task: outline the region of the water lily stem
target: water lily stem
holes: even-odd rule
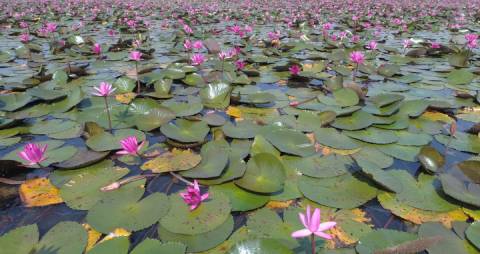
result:
[[[99,189],[104,192],[116,190],[122,186],[132,182],[144,179],[144,178],[153,177],[157,176],[159,174],[144,174],[140,175],[136,175],[125,178],[119,181],[114,182],[108,185],[101,188]]]
[[[193,185],[193,183],[187,180],[181,176],[175,173],[171,172],[169,172],[172,176],[185,183],[188,185]]]
[[[14,180],[6,178],[4,178],[0,177],[0,183],[6,184],[9,185],[20,185],[24,183],[26,182],[23,180]]]
[[[110,113],[108,102],[108,100],[106,96],[105,95],[104,100],[107,113],[108,120],[109,126],[109,131],[111,134],[113,130],[112,129],[112,125]]]
[[[137,94],[140,94],[140,85],[138,68],[138,62],[135,62],[136,75],[137,87]]]
[[[316,253],[316,249],[315,236],[313,233],[311,236],[311,253],[314,254]]]

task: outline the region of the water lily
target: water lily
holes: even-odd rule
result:
[[[291,65],[293,66],[289,67],[289,70],[292,75],[298,75],[301,71],[301,70],[300,66],[296,65]]]
[[[197,181],[195,179],[193,183],[193,184],[189,186],[187,186],[187,190],[184,192],[180,193],[180,195],[183,199],[186,204],[189,205],[190,211],[192,211],[196,209],[201,203],[201,202],[205,200],[209,197],[209,193],[208,192],[203,194],[201,194],[199,186]]]
[[[97,55],[100,55],[101,53],[101,45],[99,43],[95,43],[92,48],[92,52]]]
[[[363,64],[365,59],[365,57],[363,53],[359,51],[353,51],[350,55],[350,60],[356,64],[358,65],[359,64]]]
[[[109,126],[110,133],[112,130],[112,124],[110,112],[109,108],[108,101],[107,97],[111,95],[116,89],[117,88],[113,88],[111,84],[106,82],[101,82],[99,86],[93,88],[97,91],[92,93],[93,95],[103,97],[107,114]]]
[[[194,54],[191,58],[192,65],[196,66],[197,65],[201,65],[205,60],[205,58],[203,54],[199,53],[198,54]]]
[[[193,48],[198,50],[203,48],[203,44],[202,41],[198,40],[194,42],[193,41],[192,47],[193,45]]]
[[[106,82],[101,82],[99,86],[93,88],[97,91],[92,93],[92,94],[96,96],[105,97],[109,96],[117,89],[113,87],[110,83]]]
[[[18,156],[23,159],[27,161],[29,166],[35,165],[39,165],[39,163],[47,159],[45,155],[48,145],[46,145],[42,147],[36,144],[32,143],[28,143],[28,144],[24,146],[23,150],[18,153]]]
[[[137,92],[139,95],[141,90],[140,83],[138,76],[139,72],[138,71],[138,62],[141,61],[142,53],[138,51],[132,51],[129,56],[130,59],[134,61],[135,61],[135,71],[137,87]]]
[[[366,47],[368,48],[366,49],[375,50],[377,49],[377,42],[373,40],[371,41],[370,41]]]
[[[350,55],[350,60],[354,63],[356,64],[355,69],[356,70],[352,73],[353,77],[353,81],[355,81],[356,74],[358,70],[359,65],[364,63],[365,57],[363,53],[359,51],[353,51]]]
[[[139,144],[138,143],[136,136],[130,136],[125,138],[120,141],[120,144],[123,150],[117,152],[116,154],[125,155],[127,154],[136,156],[140,155],[140,151],[144,145],[146,141],[144,141]]]
[[[430,48],[431,47],[433,49],[439,49],[441,47],[440,43],[435,42],[431,42]]]
[[[237,60],[236,62],[235,60],[235,65],[237,69],[237,70],[241,70],[245,68],[246,64],[243,60]]]
[[[183,28],[185,32],[185,33],[189,34],[193,34],[193,31],[191,27],[186,24],[183,26]]]
[[[192,49],[193,46],[191,41],[189,40],[185,40],[184,44],[183,45],[185,50],[187,50],[187,51]]]
[[[30,37],[28,33],[24,33],[20,35],[20,41],[23,43],[28,43],[30,41]]]
[[[308,205],[306,209],[306,214],[299,213],[299,218],[305,228],[294,232],[290,235],[294,238],[311,237],[312,251],[313,254],[315,253],[315,236],[317,236],[329,240],[333,238],[331,235],[324,232],[325,231],[335,227],[336,223],[337,222],[331,221],[321,223],[321,210],[316,207],[312,215],[311,211],[311,207]]]
[[[138,51],[133,51],[129,54],[129,58],[134,61],[141,61],[142,53]]]
[[[465,39],[467,40],[467,47],[471,49],[476,48],[478,44],[477,45],[477,40],[479,36],[476,34],[474,34],[470,33],[465,35]]]

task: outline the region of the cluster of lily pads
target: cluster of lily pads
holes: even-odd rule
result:
[[[202,1],[48,0],[0,1],[0,190],[0,253],[16,254],[147,253],[360,253],[480,253],[480,113],[479,1],[422,0],[313,1]]]

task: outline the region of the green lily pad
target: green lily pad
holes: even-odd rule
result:
[[[190,235],[194,235],[203,234],[213,230],[221,226],[230,218],[230,212],[231,210],[229,198],[225,194],[218,192],[213,192],[211,191],[208,199],[204,201],[194,210],[190,211],[188,205],[184,203],[178,192],[169,197],[171,207],[168,213],[160,221],[161,228],[175,234]]]
[[[418,153],[418,158],[420,162],[425,169],[430,172],[437,172],[443,167],[445,163],[445,159],[443,155],[442,155],[434,148],[430,146],[426,146],[421,149],[419,155]]]
[[[336,90],[333,93],[334,99],[335,97],[336,105],[343,107],[347,107],[357,105],[359,101],[359,98],[357,94],[353,89],[347,88],[344,88]]]
[[[171,122],[165,125],[161,126],[160,131],[169,138],[182,142],[188,143],[195,142],[202,142],[210,130],[207,124],[203,121],[191,121],[183,119],[176,119],[175,123]]]
[[[197,252],[206,251],[211,249],[219,245],[227,239],[232,232],[234,228],[234,222],[232,216],[228,215],[228,216],[224,223],[217,227],[205,233],[197,234],[193,235],[185,234],[180,234],[171,232],[166,229],[160,224],[158,228],[158,233],[162,241],[170,241],[184,243],[187,247],[187,252]]]
[[[216,185],[210,188],[213,191],[217,191],[222,193],[229,197],[233,212],[238,211],[247,211],[255,209],[260,207],[266,204],[270,200],[269,196],[256,194],[245,190],[236,186],[235,184],[230,182],[231,183],[220,184],[222,185]]]
[[[235,123],[235,125],[231,122],[227,122],[222,128],[222,130],[227,137],[243,139],[253,138],[260,130],[260,126],[249,120],[242,120],[244,121],[239,121]]]
[[[337,131],[336,129],[332,128],[319,128],[314,131],[317,142],[323,145],[337,149],[344,149],[348,150],[355,149],[360,147],[361,146],[354,141],[354,140],[347,136]]]
[[[145,239],[132,250],[131,254],[148,254],[152,253],[161,254],[184,254],[186,251],[186,247],[184,244],[177,242],[171,242],[161,243],[160,241],[153,239]]]
[[[443,238],[438,242],[438,243],[428,247],[426,250],[431,254],[452,253],[465,254],[469,253],[464,243],[455,233],[450,230],[446,228],[441,224],[436,222],[427,222],[420,225],[418,235],[422,238],[439,236]]]
[[[456,132],[455,136],[453,139],[451,136],[447,135],[439,134],[434,136],[437,141],[444,145],[448,145],[451,148],[461,151],[475,153],[480,153],[480,138],[476,135],[469,134],[461,132]]]
[[[92,249],[87,252],[90,254],[106,254],[110,253],[127,254],[128,252],[129,247],[130,243],[128,237],[115,237],[115,238],[96,244]]]
[[[113,136],[111,133],[104,131],[96,134],[87,139],[85,143],[90,148],[95,151],[100,152],[121,149],[120,141],[125,138],[129,136],[136,136],[138,142],[142,142],[146,138],[144,132],[134,129],[121,129],[114,131]]]
[[[476,76],[466,69],[455,69],[448,74],[447,79],[447,80],[450,85],[464,85],[470,83],[474,78]]]
[[[87,243],[87,233],[85,229],[79,224],[75,222],[69,221],[64,221],[58,223],[45,234],[39,242],[35,249],[39,250],[48,251],[55,250],[55,253],[62,254],[82,254]],[[72,241],[73,238],[76,241]]]
[[[230,148],[228,143],[224,140],[215,140],[209,142],[202,146],[201,151],[201,161],[198,165],[187,171],[180,172],[183,176],[191,178],[211,178],[220,176],[227,165],[229,160],[229,156],[225,151]]]
[[[354,176],[350,174],[344,174],[336,177],[326,178],[313,178],[304,176],[300,178],[298,185],[300,191],[309,199],[319,204],[337,208],[346,208],[351,209],[359,206],[376,197],[377,193],[377,189],[373,187],[366,182],[358,179]]]
[[[336,128],[344,130],[358,130],[366,128],[373,124],[375,121],[374,117],[370,114],[364,111],[360,110],[355,112],[350,116],[337,117],[333,123],[331,125]]]
[[[114,231],[117,228],[123,228],[129,231],[137,231],[146,228],[155,223],[165,216],[169,210],[170,207],[168,198],[165,194],[156,192],[140,200],[138,195],[133,191],[125,192],[122,198],[99,202],[90,209],[86,218],[87,222],[95,229],[100,232],[107,234]]]
[[[359,166],[363,169],[377,169],[387,168],[391,166],[394,162],[393,158],[372,147],[363,147],[360,151],[352,155],[353,158]]]
[[[372,254],[390,247],[396,246],[403,243],[416,240],[418,238],[415,234],[393,230],[385,229],[378,229],[362,237],[356,247],[357,252],[360,254]]]
[[[480,185],[472,183],[464,183],[460,180],[451,175],[447,174],[441,174],[440,178],[444,192],[449,196],[455,199],[474,206],[480,207]]]
[[[204,88],[200,92],[200,96],[202,100],[203,105],[208,108],[225,109],[230,103],[230,97],[231,89],[230,85],[223,83],[216,84],[209,84]]]
[[[344,131],[343,133],[348,136],[352,138],[360,140],[365,142],[377,144],[388,144],[395,143],[398,139],[394,132],[388,130],[384,130],[372,127],[364,130],[352,131]]]
[[[314,145],[312,144],[305,134],[293,130],[282,128],[276,128],[272,130],[265,130],[264,135],[266,139],[278,149],[282,152],[286,153],[300,156],[305,157],[313,154],[315,151]]]
[[[400,101],[404,99],[404,96],[397,94],[390,94],[382,93],[384,94],[379,94],[369,98],[369,102],[370,100],[375,106],[380,107],[384,107],[393,103]]]
[[[2,253],[9,254],[30,254],[35,247],[39,239],[39,235],[38,228],[36,224],[32,224],[30,225],[24,226],[16,228],[8,232],[0,237],[0,243],[2,247]]]
[[[252,240],[247,240],[239,242],[234,246],[232,248],[229,253],[232,254],[241,254],[247,252],[247,253],[264,254],[276,253],[277,254],[293,254],[293,252],[279,241],[272,239],[254,239]]]
[[[480,248],[480,223],[477,221],[471,224],[465,232],[465,234],[468,240],[478,248]]]
[[[235,181],[237,185],[248,190],[261,193],[271,193],[279,191],[283,189],[285,178],[286,178],[284,166],[278,158],[271,154],[267,153],[260,153],[250,158],[247,164],[247,169],[243,177]]]
[[[314,156],[303,158],[288,156],[289,157],[283,156],[283,162],[293,168],[307,176],[319,178],[326,178],[333,177],[341,175],[348,173],[348,168],[352,165],[352,161],[349,157],[340,155],[330,154],[330,155],[319,157],[321,156]]]

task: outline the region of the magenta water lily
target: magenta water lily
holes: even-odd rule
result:
[[[47,159],[46,155],[45,154],[48,147],[48,145],[41,146],[34,143],[28,143],[28,144],[24,146],[23,150],[18,153],[19,157],[26,161],[28,166],[38,165],[39,167],[41,162]]]
[[[188,186],[186,191],[181,193],[180,194],[184,201],[189,207],[190,211],[192,211],[196,209],[204,200],[208,199],[209,195],[209,193],[208,192],[203,194],[201,194],[200,188],[198,183],[197,180],[194,180],[193,184]]]

